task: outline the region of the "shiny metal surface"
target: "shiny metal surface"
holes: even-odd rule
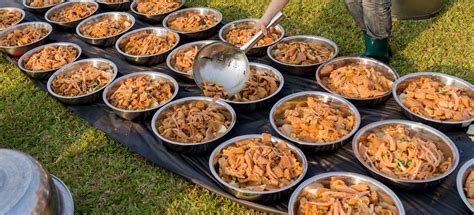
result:
[[[104,89],[102,96],[103,100],[106,105],[113,110],[115,114],[116,114],[122,118],[129,120],[137,120],[144,119],[151,115],[155,111],[174,99],[179,91],[179,86],[176,80],[170,76],[162,73],[151,71],[145,71],[143,72],[135,72],[121,77],[117,79],[111,84]],[[140,75],[145,75],[149,76],[154,80],[160,80],[164,79],[172,83],[174,90],[173,94],[170,99],[166,102],[162,104],[147,109],[141,110],[127,110],[118,108],[112,105],[107,99],[112,95],[122,82],[129,78],[134,77]]]
[[[124,0],[120,2],[116,3],[109,3],[102,0],[96,0],[100,7],[100,9],[107,11],[126,11],[130,9],[130,7],[132,0]]]
[[[22,29],[28,26],[32,26],[43,27],[47,28],[50,31],[44,37],[38,40],[25,45],[19,46],[0,46],[0,51],[4,52],[12,56],[17,57],[21,56],[22,55],[29,50],[41,45],[45,44],[47,38],[48,38],[52,31],[52,26],[49,24],[45,22],[26,22],[24,23],[18,24],[14,26],[10,26],[10,27],[2,31],[0,31],[0,37],[7,34],[12,31],[18,29]]]
[[[217,29],[218,24],[222,21],[223,17],[223,15],[217,10],[212,8],[202,7],[191,7],[193,8],[188,8],[179,10],[171,13],[164,18],[162,23],[164,27],[171,31],[173,31],[180,34],[181,35],[186,38],[199,39],[206,39],[214,35],[214,34]],[[183,14],[190,13],[190,12],[200,14],[200,15],[209,14],[217,15],[219,20],[213,25],[205,29],[200,30],[195,32],[185,32],[173,29],[169,27],[169,22],[170,22],[181,16],[183,16]]]
[[[397,208],[400,215],[405,215],[405,210],[403,205],[401,201],[395,193],[389,188],[383,184],[376,180],[366,176],[355,173],[349,172],[330,172],[326,173],[319,174],[308,179],[301,183],[292,194],[289,201],[288,208],[288,214],[291,215],[297,214],[297,209],[299,206],[297,201],[300,194],[303,190],[314,189],[317,183],[324,181],[331,180],[331,177],[341,177],[349,183],[356,184],[364,183],[369,185],[373,189],[377,189],[377,191],[385,194],[391,198],[395,204]]]
[[[105,12],[107,13],[102,13],[89,17],[78,24],[76,28],[76,33],[81,39],[90,44],[96,46],[102,46],[100,47],[110,46],[116,43],[117,39],[128,31],[134,26],[135,22],[135,18],[131,15],[129,13],[123,12]],[[114,19],[118,19],[121,17],[125,17],[132,23],[130,27],[124,31],[118,34],[106,37],[100,38],[96,38],[90,37],[83,35],[80,31],[80,27],[86,23],[91,22],[96,22],[106,17],[110,17]]]
[[[29,6],[30,3],[34,1],[35,0],[22,0],[22,3],[25,8],[30,11],[34,13],[44,13],[51,8],[55,6],[64,2],[64,0],[60,0],[60,2],[56,4],[46,6],[42,7],[35,7]]]
[[[46,12],[44,17],[46,21],[53,24],[54,25],[69,29],[74,28],[83,20],[95,14],[100,6],[97,3],[92,0],[70,0],[70,1],[62,3],[51,8]],[[64,22],[59,22],[51,20],[50,18],[53,13],[58,11],[64,8],[72,6],[73,4],[77,4],[77,3],[93,5],[95,6],[95,10],[89,15],[80,19],[74,21]]]
[[[407,86],[413,81],[421,77],[429,77],[434,78],[447,85],[459,88],[466,90],[466,91],[471,99],[474,99],[474,86],[466,81],[456,77],[441,73],[433,72],[418,72],[406,75],[397,80],[394,84],[392,93],[394,98],[397,103],[401,108],[405,116],[409,119],[415,121],[421,122],[441,130],[452,130],[461,129],[467,127],[474,122],[474,118],[469,119],[461,121],[442,121],[435,119],[429,118],[418,114],[412,111],[403,104],[400,99],[400,96]]]
[[[78,53],[76,57],[71,63],[77,60],[80,56],[82,52],[82,49],[77,44],[66,42],[59,42],[55,43],[52,43],[43,45],[35,48],[29,51],[20,57],[19,62],[18,60],[18,65],[19,69],[29,76],[36,79],[40,79],[49,77],[49,76],[57,70],[61,68],[62,67],[58,68],[44,71],[33,71],[25,68],[24,66],[26,59],[28,59],[32,55],[40,51],[47,46],[61,46],[72,47],[77,50]]]
[[[228,42],[225,37],[230,30],[243,23],[248,23],[249,26],[255,26],[256,22],[258,22],[258,19],[248,18],[250,19],[246,19],[236,20],[225,25],[220,29],[218,35],[221,41]],[[278,39],[271,43],[263,46],[255,46],[250,49],[246,54],[249,56],[261,56],[266,54],[266,51],[268,47],[280,41],[285,35],[285,31],[283,27],[279,24],[275,26],[275,29],[281,32],[280,36]]]
[[[14,23],[10,26],[8,27],[14,26],[21,22],[25,18],[25,14],[24,10],[20,9],[21,8],[11,7],[0,7],[0,11],[4,10],[9,11],[17,11],[21,13],[21,17],[18,21]],[[5,29],[7,28],[0,28],[0,32]]]
[[[324,37],[311,35],[298,35],[286,37],[282,39],[277,43],[270,46],[267,50],[267,55],[271,61],[271,65],[283,72],[295,75],[301,76],[305,76],[312,75],[320,65],[331,60],[337,56],[339,52],[339,48],[336,43],[329,39]],[[279,43],[287,42],[291,41],[312,41],[317,42],[333,50],[334,54],[331,58],[323,62],[313,64],[301,65],[297,65],[284,63],[277,60],[272,56],[273,50]]]
[[[174,72],[178,74],[182,77],[192,80],[193,80],[193,75],[192,68],[188,73],[180,71],[176,66],[176,61],[174,56],[181,50],[185,50],[191,47],[196,46],[200,49],[202,47],[213,42],[215,42],[215,40],[201,40],[203,41],[199,41],[187,43],[180,46],[174,49],[167,57],[166,62],[168,67]]]
[[[217,155],[221,150],[237,141],[252,138],[261,138],[261,134],[249,134],[235,137],[226,141],[218,146],[212,153],[209,160],[209,167],[212,175],[222,186],[226,190],[233,194],[237,198],[251,201],[266,202],[270,202],[275,201],[288,196],[297,184],[299,184],[305,176],[308,169],[308,163],[306,158],[303,152],[297,147],[287,142],[288,147],[294,152],[298,160],[302,163],[303,167],[303,171],[301,175],[289,185],[285,187],[279,189],[268,191],[257,191],[245,190],[234,186],[227,183],[219,177],[216,168],[217,161],[216,159]],[[279,138],[271,136],[273,142],[285,141]]]
[[[376,179],[381,181],[385,184],[388,184],[403,189],[428,189],[440,183],[454,171],[458,165],[459,161],[459,153],[457,148],[450,138],[441,132],[431,127],[424,124],[405,120],[383,120],[369,124],[359,130],[354,136],[352,143],[352,147],[354,154],[357,159],[369,172]],[[391,125],[401,125],[411,133],[423,138],[434,142],[445,157],[452,157],[452,164],[449,170],[438,176],[424,180],[415,180],[401,179],[389,176],[371,167],[371,165],[365,162],[362,157],[359,150],[360,143],[359,140],[364,137],[370,132],[376,132],[381,131],[382,128]]]
[[[302,91],[304,92],[295,93],[287,96],[279,100],[271,109],[269,118],[273,129],[281,136],[290,141],[295,143],[301,148],[306,151],[317,152],[324,152],[333,151],[341,147],[346,143],[350,142],[350,138],[354,135],[360,126],[361,122],[361,117],[359,112],[355,106],[351,103],[342,97],[324,92],[316,91]],[[343,137],[338,140],[322,143],[314,143],[301,141],[289,136],[284,134],[278,127],[275,122],[277,117],[276,114],[277,109],[286,102],[296,99],[309,97],[308,96],[314,97],[318,100],[326,103],[337,109],[344,109],[350,111],[354,114],[355,120],[355,124],[353,129],[350,133]]]
[[[170,140],[160,135],[156,127],[157,121],[161,120],[163,112],[178,105],[182,105],[187,104],[194,101],[203,101],[209,103],[213,100],[209,97],[198,96],[194,97],[188,97],[176,100],[165,105],[156,112],[153,117],[151,122],[151,126],[154,133],[158,138],[162,140],[165,145],[172,150],[183,153],[192,153],[194,154],[207,152],[213,149],[220,143],[221,143],[220,139],[227,135],[231,131],[234,126],[236,122],[236,114],[233,108],[222,100],[217,100],[215,104],[223,107],[228,110],[232,117],[231,123],[229,127],[225,132],[218,136],[210,140],[198,143],[182,143]]]
[[[61,205],[61,206],[58,211],[58,214],[69,215],[73,215],[74,213],[74,202],[71,193],[68,188],[60,179],[55,176],[50,174],[51,177],[56,189],[56,193],[58,200],[59,205]]]
[[[160,63],[164,61],[168,55],[180,42],[180,38],[178,34],[161,27],[146,27],[131,31],[123,35],[119,38],[115,44],[116,49],[128,62],[139,65],[155,65]],[[131,35],[140,32],[154,33],[158,36],[164,36],[166,37],[168,33],[174,34],[176,38],[176,42],[171,48],[166,51],[157,54],[149,55],[133,55],[126,53],[122,51],[120,43],[125,39]]]
[[[471,171],[474,171],[474,158],[472,158],[464,163],[459,170],[457,174],[456,180],[457,190],[460,196],[460,197],[466,206],[466,207],[470,209],[473,214],[474,212],[474,205],[471,204],[467,198],[466,193],[465,195],[464,187],[466,180],[468,176]]]
[[[158,14],[146,14],[138,12],[136,8],[137,6],[137,1],[133,1],[130,6],[130,10],[140,19],[147,22],[152,23],[157,23],[162,22],[165,17],[170,14],[180,9],[184,6],[185,2],[185,0],[179,0],[179,4],[180,3],[178,7],[170,11],[164,13]]]
[[[118,71],[117,66],[111,61],[105,59],[99,58],[89,58],[83,60],[77,61],[66,65],[52,74],[47,83],[47,89],[50,94],[57,99],[62,102],[66,104],[73,105],[86,104],[91,103],[97,100],[101,95],[102,90],[112,83],[117,75]],[[108,65],[112,67],[112,73],[110,74],[111,80],[106,85],[95,91],[84,95],[71,97],[69,96],[65,96],[59,95],[54,92],[51,87],[52,82],[56,77],[58,75],[63,72],[69,72],[78,70],[81,68],[90,65],[97,67]]]
[[[326,86],[322,82],[322,78],[321,71],[326,67],[333,67],[333,71],[341,67],[352,65],[363,65],[368,67],[373,68],[377,71],[382,73],[386,78],[394,82],[399,78],[399,76],[395,69],[381,62],[371,58],[357,57],[338,57],[322,65],[317,69],[316,74],[316,79],[318,84],[326,91],[343,97],[348,100],[356,106],[375,106],[383,103],[388,100],[391,96],[391,90],[387,91],[384,95],[376,97],[370,98],[355,98],[341,95],[336,92],[332,91]]]

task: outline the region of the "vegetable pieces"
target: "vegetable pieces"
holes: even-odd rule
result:
[[[24,62],[24,67],[29,70],[34,71],[45,71],[58,68],[63,66],[74,61],[77,57],[79,53],[74,47],[70,46],[61,46],[47,45],[39,51],[26,58]]]
[[[45,27],[41,26],[26,25],[14,30],[9,31],[8,33],[0,37],[0,46],[6,46],[10,47],[17,46],[21,46],[33,43],[38,41],[43,38],[47,36],[50,31]]]
[[[226,35],[224,35],[225,40],[237,46],[241,46],[245,44],[252,37],[256,34],[255,22],[245,22],[247,23],[242,23],[238,24],[234,27],[229,30]],[[273,29],[268,32],[270,34],[267,36],[265,36],[256,43],[255,46],[256,47],[268,45],[279,39],[282,33],[277,29]]]
[[[132,22],[126,17],[121,16],[117,18],[113,18],[112,16],[104,16],[101,20],[95,21],[97,20],[90,20],[80,26],[80,33],[88,37],[95,38],[104,38],[113,36],[124,32],[132,27]]]
[[[121,50],[128,54],[138,56],[159,54],[169,50],[177,43],[177,38],[173,33],[169,32],[165,35],[161,36],[154,32],[140,31],[141,32],[134,33],[128,36],[121,41],[119,46]]]
[[[317,42],[313,41],[299,41],[295,40],[293,41],[288,41],[282,42],[277,44],[272,53],[272,57],[279,61],[287,64],[300,65],[304,65],[320,63],[326,61],[332,57],[333,57],[334,53],[331,49]]]
[[[49,19],[56,22],[70,22],[78,20],[91,15],[92,14],[98,9],[95,5],[85,2],[73,2],[64,7],[61,8],[54,12],[50,14]]]
[[[18,23],[21,18],[22,18],[22,14],[17,10],[13,10],[5,9],[0,8],[0,30],[3,30],[11,26],[16,23]]]
[[[219,19],[217,15],[211,14],[199,14],[196,12],[191,11],[187,12],[183,15],[173,20],[169,21],[168,26],[172,29],[177,31],[186,32],[195,32],[209,28],[213,26],[219,22]]]
[[[148,14],[154,15],[159,14],[163,14],[171,11],[179,7],[180,5],[180,1],[178,0],[137,0],[136,7],[136,9],[139,13]]]
[[[51,84],[52,91],[58,95],[71,97],[76,96],[80,96],[88,94],[97,91],[103,87],[112,80],[112,66],[104,66],[97,68],[91,64],[86,66],[81,67],[75,70],[66,71],[62,72],[55,77]]]

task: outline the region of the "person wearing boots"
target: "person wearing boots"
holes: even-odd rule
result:
[[[388,38],[390,36],[392,24],[391,13],[391,0],[344,0],[347,8],[351,14],[356,24],[360,30],[362,30],[364,37],[365,50],[359,55],[361,56],[374,58],[383,62],[388,63],[391,56],[389,48]],[[266,35],[267,31],[265,27],[276,13],[284,8],[288,4],[289,0],[272,0],[265,12],[257,24],[257,30],[262,30]]]

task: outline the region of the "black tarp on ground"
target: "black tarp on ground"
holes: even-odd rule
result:
[[[150,125],[151,118],[140,122],[126,121],[116,116],[101,100],[94,104],[77,106],[65,106],[95,127],[105,132],[109,137],[126,146],[132,151],[141,155],[146,159],[153,163],[223,196],[246,206],[260,210],[277,213],[285,212],[289,196],[279,202],[264,204],[255,203],[234,198],[231,194],[222,189],[216,180],[211,176],[208,166],[209,153],[202,155],[185,155],[176,153],[165,148],[161,141],[153,135]],[[457,192],[455,181],[457,170],[441,184],[431,190],[415,191],[406,191],[392,188],[402,201],[407,214],[469,214],[469,211],[460,198]],[[108,59],[116,63],[121,75],[137,71],[153,70],[169,74],[178,80],[180,88],[177,98],[200,95],[200,91],[193,82],[180,78],[167,68],[166,64],[150,67],[141,67],[128,64],[116,51],[113,47],[99,48],[88,45],[82,41],[71,31],[67,32],[60,29],[55,29],[48,42],[65,41],[78,44],[83,50],[82,58],[88,58],[99,57]],[[309,164],[309,168],[305,179],[320,173],[334,171],[348,171],[367,175],[368,173],[357,161],[352,153],[351,145],[347,144],[336,152],[329,154],[317,154],[305,153]],[[250,113],[237,112],[238,119],[236,125],[231,132],[229,137],[256,133],[269,132],[273,135],[278,135],[272,129],[268,120],[270,107]],[[369,123],[386,119],[404,119],[400,109],[392,98],[386,104],[371,108],[358,108],[362,117],[361,127]],[[284,74],[285,85],[278,98],[293,93],[308,90],[321,90],[312,78],[305,78]],[[460,152],[460,166],[466,161],[474,156],[474,145],[465,133],[465,129],[446,133],[456,144]],[[44,21],[43,15],[33,14],[27,11],[25,21]],[[20,0],[8,2],[4,0],[0,3],[0,7],[8,6],[21,7]],[[44,91],[46,80],[33,80],[35,84]],[[138,20],[133,29],[144,27],[149,25]],[[251,59],[251,61],[265,63],[269,62],[267,58]]]

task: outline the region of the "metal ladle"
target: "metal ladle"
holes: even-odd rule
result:
[[[194,79],[198,86],[203,90],[203,83],[212,83],[222,85],[228,96],[231,96],[236,94],[244,88],[249,77],[249,61],[245,54],[249,50],[265,35],[259,30],[252,38],[239,48],[232,44],[225,42],[213,42],[201,48],[195,57],[192,70]],[[282,13],[278,12],[272,19],[266,27],[268,29],[278,24],[284,17]]]

